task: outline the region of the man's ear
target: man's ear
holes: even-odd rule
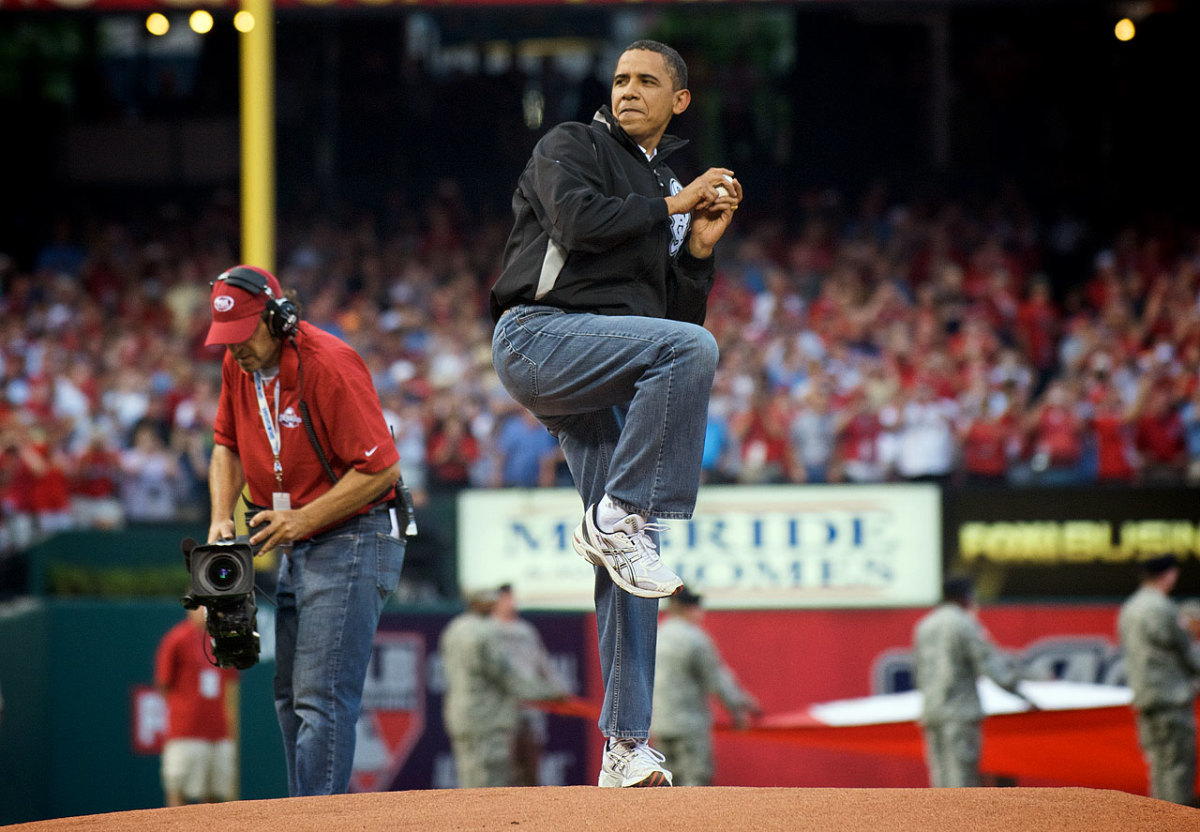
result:
[[[673,110],[673,115],[680,115],[687,109],[690,104],[691,97],[689,89],[684,89],[674,92]]]

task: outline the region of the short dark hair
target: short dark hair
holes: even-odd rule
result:
[[[1149,578],[1153,578],[1161,575],[1171,569],[1178,567],[1179,563],[1177,556],[1173,553],[1165,553],[1142,560],[1139,564],[1139,570],[1144,577]]]
[[[663,55],[667,70],[671,77],[676,90],[686,89],[688,84],[688,72],[686,63],[680,54],[675,49],[660,42],[647,39],[635,41],[625,48],[624,52],[635,50],[642,50],[654,52]]]
[[[964,607],[971,603],[974,593],[973,584],[970,578],[963,576],[953,576],[946,579],[943,585],[943,601],[952,602]]]

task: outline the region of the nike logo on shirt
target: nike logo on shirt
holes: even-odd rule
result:
[[[364,453],[364,457],[370,458],[377,450],[379,446],[377,445]]]

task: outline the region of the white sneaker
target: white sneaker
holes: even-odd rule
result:
[[[604,567],[618,586],[637,597],[658,598],[674,595],[682,586],[681,579],[662,564],[654,542],[647,531],[665,531],[666,525],[646,522],[637,514],[628,515],[609,533],[602,532],[595,524],[595,505],[588,508],[573,537],[573,545],[578,554],[593,564]]]
[[[672,785],[672,773],[663,766],[664,756],[650,747],[646,741],[631,739],[608,739],[606,743],[604,756],[598,782],[598,787],[652,787]]]

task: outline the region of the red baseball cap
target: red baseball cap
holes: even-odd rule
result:
[[[279,282],[270,272],[255,266],[240,265],[223,273],[214,281],[211,296],[212,322],[206,338],[206,345],[240,343],[248,339],[254,332],[270,297],[280,299],[283,295]],[[270,295],[265,292],[255,293],[228,281],[230,274],[239,270],[253,272],[265,279]]]

